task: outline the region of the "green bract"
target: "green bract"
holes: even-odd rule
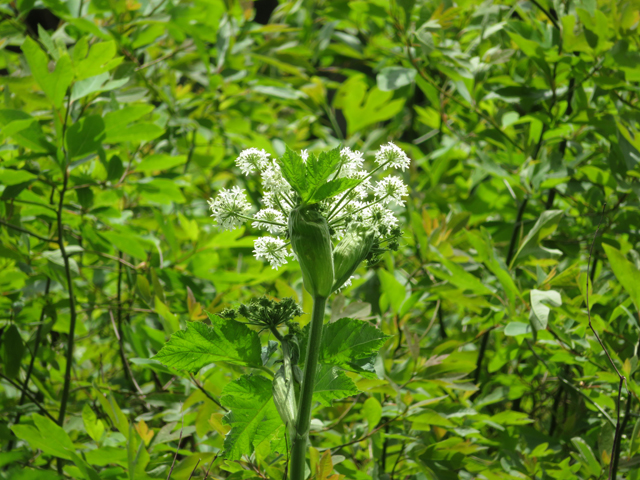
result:
[[[334,274],[331,237],[328,224],[324,216],[312,207],[299,207],[292,210],[289,219],[288,227],[292,248],[298,259],[302,272],[305,289],[313,296],[327,297],[333,292]]]
[[[377,233],[373,227],[360,224],[353,224],[352,226],[336,247],[333,253],[333,259],[335,276],[335,280],[333,286],[333,291],[342,287],[355,271],[363,260],[367,257]]]

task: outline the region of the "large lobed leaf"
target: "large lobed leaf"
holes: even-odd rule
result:
[[[272,382],[263,376],[253,375],[244,375],[236,380],[226,385],[222,392],[220,400],[222,404],[231,410],[224,417],[224,422],[232,427],[230,432],[226,435],[224,445],[225,457],[231,460],[238,460],[244,455],[250,455],[256,446],[264,441],[280,435],[279,429],[284,426],[276,408],[272,394]]]
[[[322,365],[335,366],[358,373],[366,377],[375,377],[373,365],[377,352],[390,337],[366,321],[349,318],[343,318],[324,326],[318,361]],[[300,341],[301,354],[300,358],[305,359],[309,330],[309,324],[303,329]]]
[[[226,321],[214,315],[207,313],[212,323],[211,327],[199,322],[193,322],[189,323],[186,330],[182,330],[173,334],[170,339],[154,357],[156,359],[166,366],[195,373],[204,366],[216,362],[225,362],[237,365],[258,367],[262,364],[261,359],[261,347],[257,333],[253,331],[243,324],[235,321]]]
[[[320,364],[317,370],[313,398],[325,406],[331,406],[331,401],[343,398],[357,394],[359,391],[355,384],[345,373],[342,369],[334,365]]]

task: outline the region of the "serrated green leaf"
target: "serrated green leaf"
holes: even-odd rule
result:
[[[343,318],[338,321],[324,325],[318,361],[322,364],[338,366],[344,369],[358,373],[366,377],[375,378],[374,364],[378,351],[390,337],[377,328],[366,321],[347,318]],[[300,341],[300,358],[305,359],[310,326],[308,323],[302,331]]]
[[[346,365],[355,360],[368,358],[377,352],[391,336],[387,335],[367,321],[348,318],[342,318],[324,327],[320,358],[320,362],[338,365]]]
[[[316,191],[327,183],[327,179],[336,169],[340,162],[340,149],[337,147],[327,152],[323,152],[316,158],[314,154],[309,155],[306,165],[306,171],[308,187],[307,194],[303,199],[305,201],[315,197]]]
[[[306,175],[306,166],[301,156],[286,146],[286,150],[279,160],[278,164],[279,164],[284,177],[294,190],[303,198],[305,198],[308,187]]]
[[[224,445],[224,456],[231,460],[238,460],[244,455],[250,455],[253,451],[255,446],[273,435],[283,424],[273,400],[272,391],[272,382],[267,378],[256,375],[244,375],[224,387],[219,401],[230,410],[222,420],[232,427],[230,432],[226,435]]]
[[[334,365],[319,364],[316,375],[316,379],[313,396],[314,400],[319,402],[324,406],[331,406],[331,401],[343,398],[357,394],[359,391],[353,381],[346,374],[342,369]]]
[[[169,367],[194,373],[204,366],[216,362],[225,362],[237,365],[258,367],[262,366],[260,341],[256,332],[250,329],[244,324],[234,321],[222,319],[214,315],[207,313],[212,323],[211,327],[199,322],[189,322],[187,328],[173,334],[170,339],[154,357],[164,365]]]
[[[333,179],[321,185],[308,199],[307,203],[311,204],[320,202],[325,199],[333,197],[359,184],[362,180],[354,178],[346,178],[342,177],[342,178]]]

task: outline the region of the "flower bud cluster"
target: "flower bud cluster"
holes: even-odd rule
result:
[[[327,285],[331,284],[331,292],[344,287],[351,282],[351,274],[364,259],[371,265],[385,250],[398,248],[401,233],[394,210],[404,205],[404,199],[408,194],[407,187],[398,175],[384,175],[387,169],[406,170],[410,164],[410,159],[401,148],[390,142],[376,151],[374,168],[370,171],[364,168],[365,160],[363,154],[346,147],[340,151],[340,162],[327,181],[343,178],[361,180],[355,186],[308,208],[284,177],[279,162],[264,151],[253,148],[242,151],[235,161],[242,174],[259,176],[263,189],[262,208],[252,215],[248,215],[252,208],[241,189],[235,186],[230,190],[222,189],[217,198],[209,200],[212,216],[220,227],[232,230],[250,220],[254,228],[265,230],[269,234],[255,240],[254,251],[256,258],[268,261],[275,270],[286,263],[293,256],[301,263],[306,288],[321,291],[323,296],[329,291]],[[329,251],[338,265],[324,277],[310,278],[319,257],[325,263]],[[317,256],[305,254],[314,242],[320,244]],[[310,154],[304,149],[300,154],[305,166]],[[323,232],[321,241],[315,235],[315,230]]]

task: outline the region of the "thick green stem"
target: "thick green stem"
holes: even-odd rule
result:
[[[303,379],[296,421],[296,436],[292,440],[290,471],[290,480],[304,480],[306,450],[311,416],[314,387],[321,340],[326,301],[326,297],[315,296],[314,298],[310,332],[307,347]]]

